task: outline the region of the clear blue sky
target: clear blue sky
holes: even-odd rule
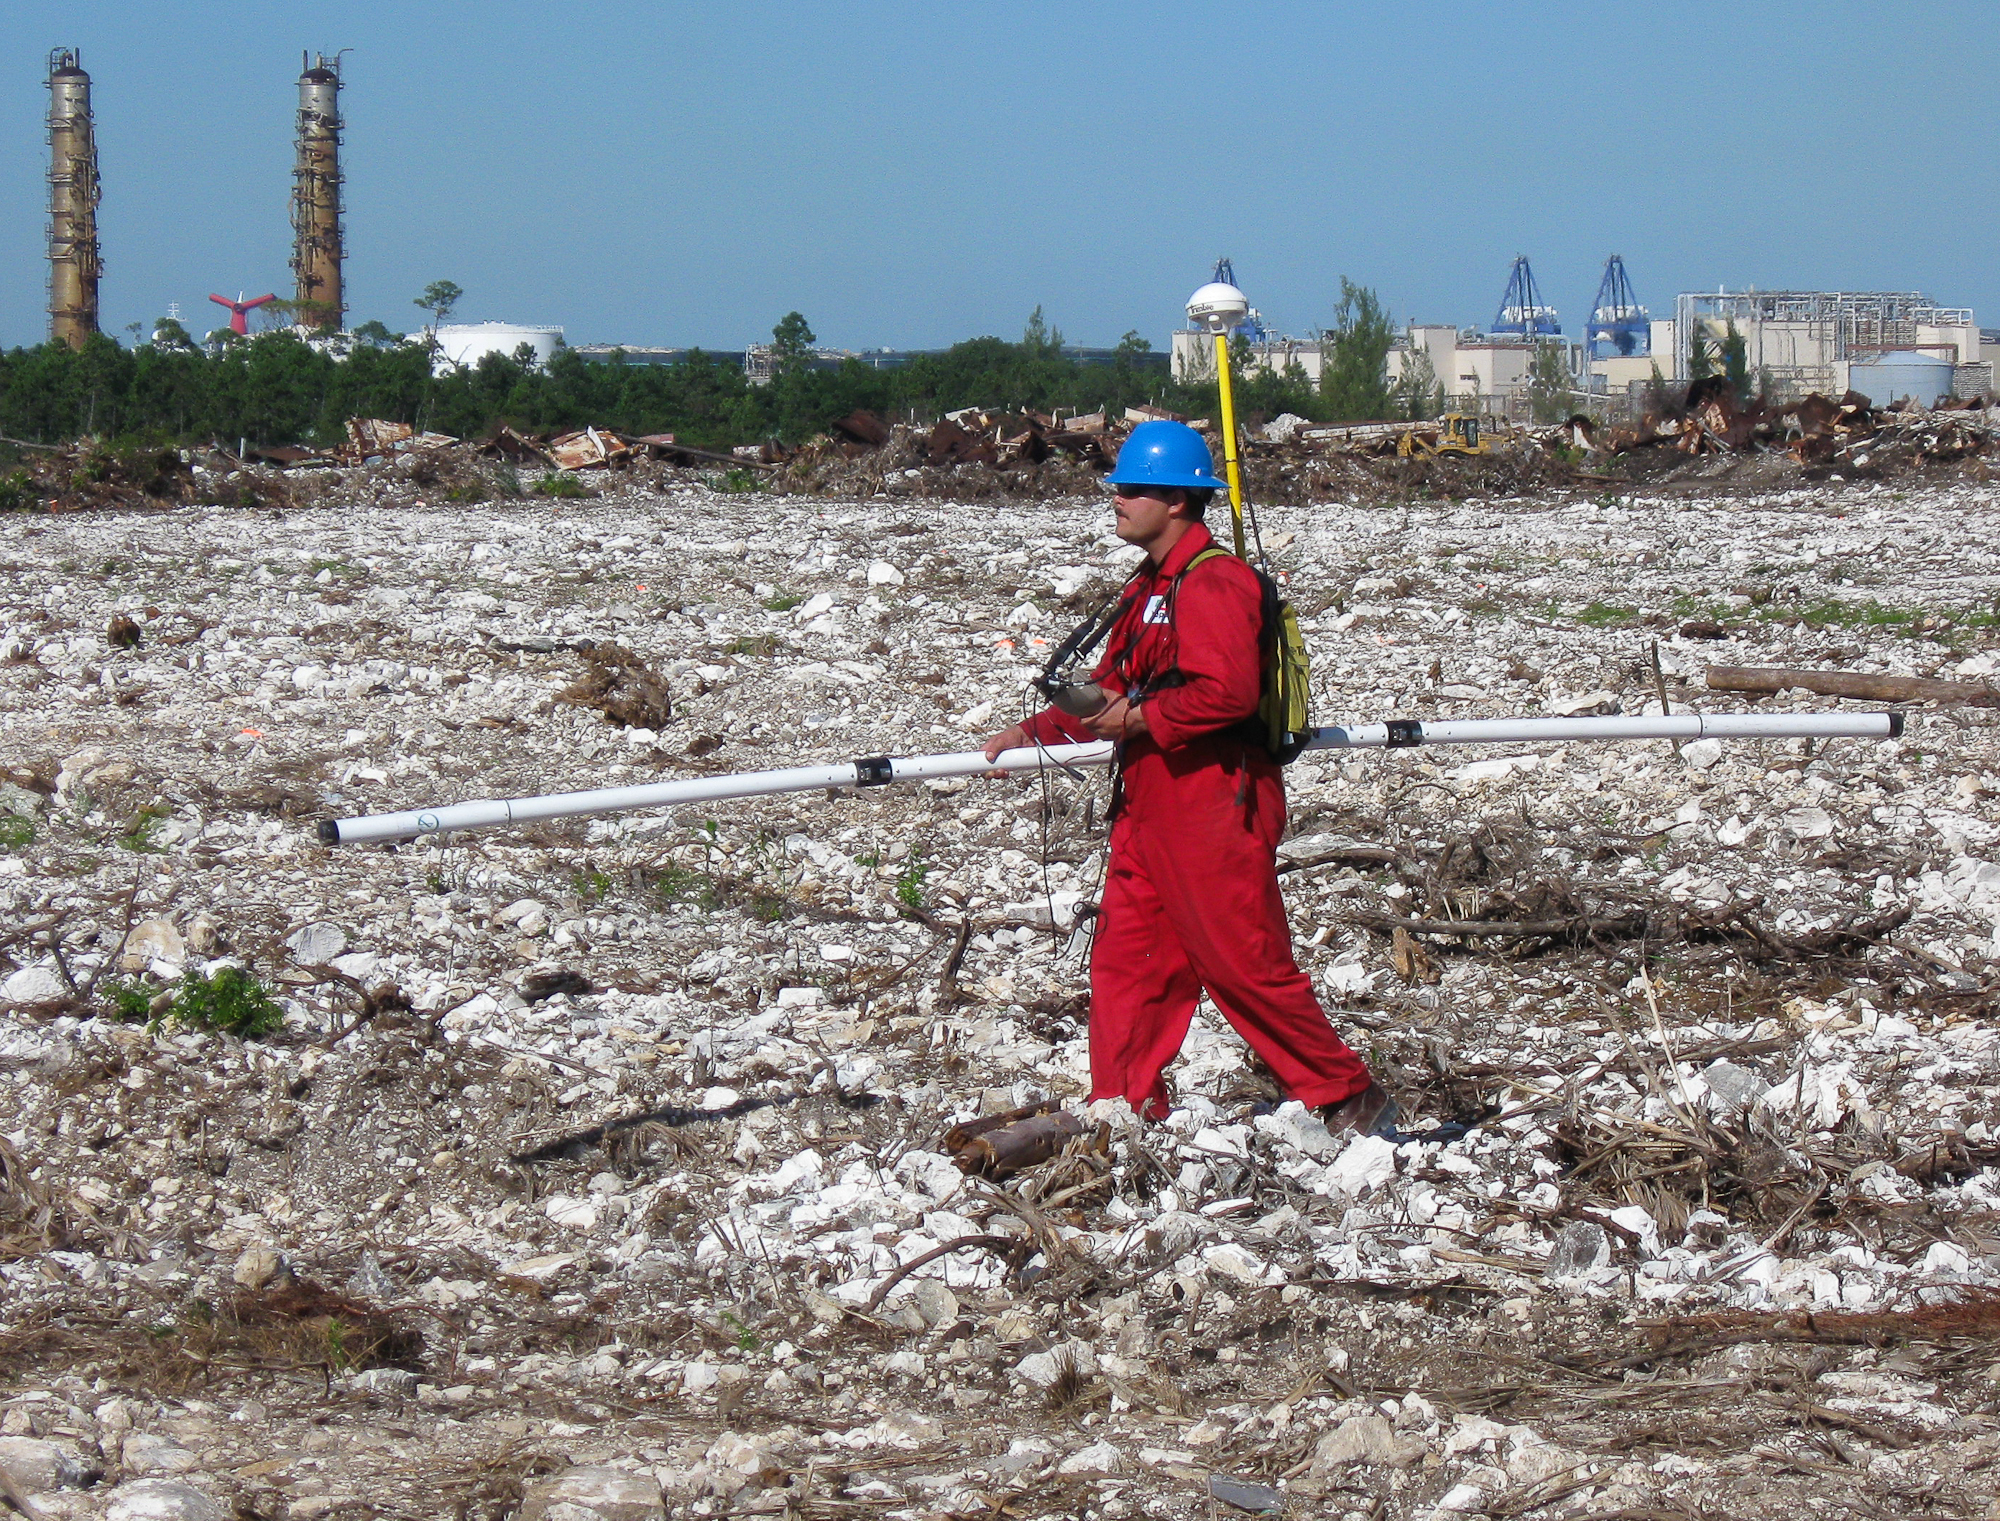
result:
[[[197,331],[209,327],[208,291],[291,294],[287,211],[300,48],[345,48],[350,320],[415,326],[414,293],[440,276],[466,289],[459,318],[563,324],[571,340],[740,347],[796,307],[830,346],[937,346],[985,332],[1015,337],[1037,303],[1072,341],[1106,345],[1133,328],[1160,344],[1221,252],[1270,321],[1297,334],[1329,321],[1342,274],[1375,288],[1399,318],[1481,324],[1492,317],[1512,254],[1524,251],[1574,334],[1608,253],[1619,251],[1656,316],[1680,289],[1746,286],[1923,290],[2000,326],[1996,120],[2000,7],[1989,3],[1531,4],[1153,3],[522,4],[12,0],[0,8],[0,346],[44,336],[44,58],[53,45],[77,45],[95,84],[103,177],[104,323],[111,332],[180,304]]]

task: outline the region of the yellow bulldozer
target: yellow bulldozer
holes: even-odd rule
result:
[[[1404,432],[1398,440],[1397,454],[1401,457],[1455,455],[1464,456],[1485,456],[1493,452],[1478,416],[1453,413],[1438,419],[1434,435],[1423,429]]]

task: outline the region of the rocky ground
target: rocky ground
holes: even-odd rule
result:
[[[1293,765],[1285,882],[1303,965],[1405,1105],[1408,1140],[1336,1140],[1276,1092],[1206,1012],[1175,1075],[1182,1107],[1162,1126],[1109,1112],[1078,1154],[1001,1185],[963,1179],[941,1148],[954,1120],[1084,1090],[1082,934],[1100,862],[1104,777],[789,796],[379,848],[322,848],[316,820],[442,801],[968,746],[1017,714],[1039,655],[1119,573],[1102,502],[817,501],[712,491],[694,476],[572,500],[429,501],[407,480],[355,472],[309,509],[12,516],[0,532],[0,1494],[45,1517],[628,1517],[762,1513],[827,1517],[1189,1516],[1264,1510],[1342,1517],[1988,1516],[2000,1462],[2000,1078],[1991,1016],[2000,979],[2000,767],[1991,708],[1915,709],[1900,741],[1666,743],[1310,756]],[[2000,529],[1984,486],[1832,483],[1762,495],[1548,496],[1392,506],[1360,499],[1266,513],[1264,535],[1307,617],[1322,721],[1656,707],[1652,641],[1674,705],[1741,707],[1700,687],[1708,661],[1982,678],[2000,664]]]

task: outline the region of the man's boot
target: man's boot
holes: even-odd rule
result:
[[[1366,1088],[1342,1101],[1320,1106],[1316,1112],[1329,1131],[1334,1134],[1382,1135],[1392,1132],[1399,1114],[1398,1104],[1379,1083],[1372,1080]]]

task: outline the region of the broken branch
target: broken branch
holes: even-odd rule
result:
[[[1707,685],[1711,690],[1771,694],[1797,689],[1827,696],[1889,702],[1929,701],[1989,707],[2000,706],[2000,691],[1982,683],[1957,682],[1928,678],[1832,671],[1813,671],[1771,667],[1709,666],[1706,673]]]

